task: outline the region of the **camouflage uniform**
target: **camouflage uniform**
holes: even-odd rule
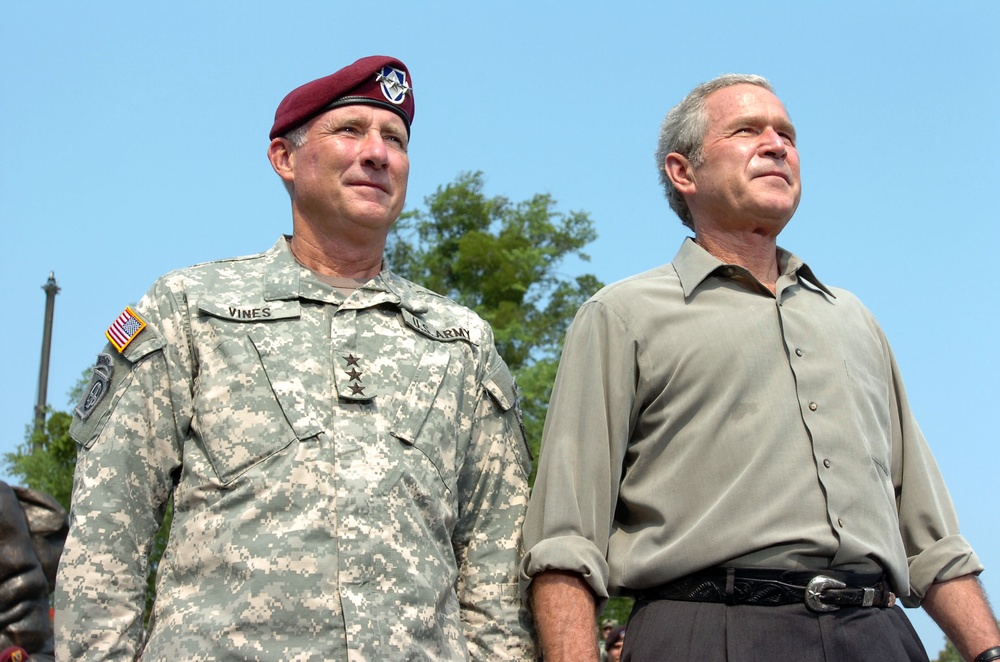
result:
[[[295,262],[283,237],[268,253],[191,267],[162,277],[134,310],[148,324],[120,354],[111,344],[95,370],[91,399],[79,405],[71,432],[82,446],[76,475],[71,531],[58,578],[56,625],[59,659],[228,660],[404,660],[528,659],[530,642],[520,619],[516,576],[529,461],[517,410],[513,377],[495,350],[490,327],[469,310],[386,271],[346,298]],[[170,541],[157,573],[157,597],[147,634],[141,626],[148,550],[172,492],[175,506]]]

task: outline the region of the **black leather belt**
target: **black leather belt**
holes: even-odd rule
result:
[[[888,588],[884,575],[836,572],[788,571],[764,569],[711,568],[656,587],[636,591],[636,598],[641,601],[660,600],[673,600],[720,603],[739,605],[777,606],[804,602],[811,611],[822,612],[834,611],[842,607],[891,607],[895,605],[895,596]]]

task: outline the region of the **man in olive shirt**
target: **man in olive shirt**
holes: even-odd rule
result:
[[[776,238],[795,212],[801,193],[794,126],[768,82],[760,77],[728,75],[697,87],[665,120],[656,157],[671,206],[694,232],[672,263],[605,288],[582,307],[568,334],[548,416],[539,470],[525,526],[522,588],[530,591],[546,662],[595,659],[593,616],[611,594],[636,596],[622,660],[927,660],[925,651],[895,600],[897,595],[908,605],[922,604],[967,658],[1000,659],[1000,636],[976,577],[983,566],[958,531],[957,518],[936,465],[910,411],[890,347],[872,314],[849,292],[826,286],[799,258],[777,247]]]

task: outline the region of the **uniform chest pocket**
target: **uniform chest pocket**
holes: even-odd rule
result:
[[[413,457],[415,451],[440,484],[450,493],[454,493],[457,470],[456,465],[459,449],[469,433],[472,418],[463,411],[468,387],[461,382],[462,375],[452,375],[454,359],[448,351],[427,351],[421,357],[407,388],[396,397],[390,410],[391,416],[390,430],[393,437],[401,443],[406,454]]]
[[[201,438],[207,458],[223,484],[229,483],[260,462],[287,447],[296,439],[304,439],[318,434],[320,428],[312,411],[301,375],[297,373],[289,356],[280,357],[267,329],[255,328],[246,334],[224,339],[201,359],[195,402],[195,416],[191,426]]]

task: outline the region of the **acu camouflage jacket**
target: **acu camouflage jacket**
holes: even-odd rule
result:
[[[471,311],[386,271],[346,298],[294,262],[284,237],[268,253],[195,266],[166,275],[108,331],[110,342],[99,358],[89,393],[77,408],[72,433],[80,445],[71,528],[57,583],[57,640],[60,659],[225,660],[403,660],[528,659],[530,643],[521,619],[516,573],[529,463],[511,374],[495,350],[490,327]],[[156,601],[147,633],[142,626],[147,555],[171,494],[175,509],[168,547],[158,570]]]

